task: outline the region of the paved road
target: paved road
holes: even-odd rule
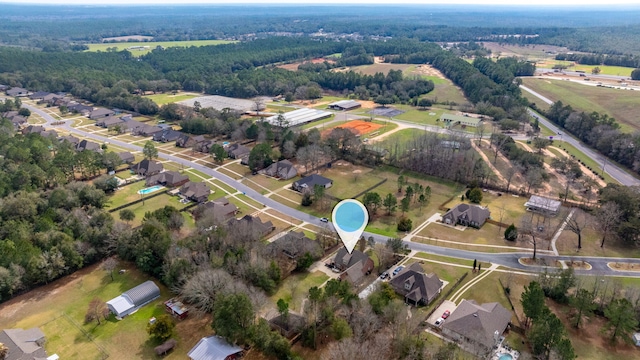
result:
[[[585,145],[579,140],[573,137],[547,119],[528,108],[529,113],[556,134],[562,134],[560,139],[572,145],[578,149],[601,166],[605,157]],[[604,167],[605,172],[622,184],[628,186],[640,185],[640,180],[628,173],[620,167],[606,159]],[[520,87],[524,90],[539,98],[547,104],[551,104],[554,102],[549,99],[536,92],[531,89],[521,85]]]
[[[304,221],[320,227],[328,226],[333,229],[332,224],[321,223],[320,219],[282,204],[264,196],[251,188],[215,170],[181,158],[160,152],[159,156],[164,159],[169,160],[200,171],[229,185],[253,199],[290,217]],[[408,241],[404,242],[410,249],[422,252],[470,260],[470,264],[473,259],[486,262],[490,262],[515,269],[533,271],[543,271],[542,267],[525,266],[519,263],[518,259],[524,257],[530,257],[531,253],[486,253],[442,247]],[[589,262],[594,268],[590,271],[576,271],[577,274],[619,276],[640,277],[640,272],[618,272],[607,267],[608,262],[620,260],[640,264],[640,259],[625,259],[590,257],[552,256],[547,255],[538,257],[560,260],[583,260]],[[53,126],[53,128],[63,128],[67,131],[101,143],[107,142],[122,148],[134,151],[142,151],[142,147],[118,140],[89,133],[70,126],[67,121],[64,125]],[[48,126],[56,120],[40,109],[29,105],[22,104],[45,119]],[[368,238],[373,237],[376,242],[385,243],[389,237],[365,232],[363,235]]]

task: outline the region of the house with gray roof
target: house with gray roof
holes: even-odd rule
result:
[[[199,135],[194,137],[190,136],[191,135],[181,133],[180,137],[176,140],[176,146],[178,147],[185,148],[189,148],[193,147],[202,142],[206,140],[205,139],[203,135]]]
[[[528,201],[524,205],[528,211],[537,212],[537,213],[546,214],[553,216],[557,215],[560,209],[562,204],[560,201],[536,195],[532,195]]]
[[[292,163],[288,160],[282,160],[274,163],[259,172],[265,175],[281,179],[286,180],[290,179],[294,177],[298,174],[297,170]]]
[[[72,135],[68,135],[64,136],[60,136],[58,139],[61,143],[66,141],[73,145],[75,147],[80,141],[80,139]]]
[[[462,203],[447,211],[442,217],[442,222],[449,225],[455,225],[459,224],[476,228],[480,228],[490,217],[490,212],[487,208],[476,205]]]
[[[109,117],[115,115],[115,111],[108,109],[103,108],[99,108],[94,110],[89,114],[89,118],[93,120],[97,120],[97,119]]]
[[[23,135],[27,135],[32,133],[36,133],[40,134],[45,131],[44,126],[30,125],[28,126],[22,130],[22,133]]]
[[[44,91],[36,91],[28,96],[29,99],[34,100],[40,100],[42,99],[46,96],[51,94],[51,93]]]
[[[101,118],[97,120],[95,125],[100,127],[107,128],[111,128],[109,127],[120,125],[124,123],[124,120],[119,117],[113,116],[109,116],[107,117]]]
[[[369,256],[358,250],[353,250],[350,254],[345,247],[342,247],[336,254],[333,260],[333,266],[341,271],[340,279],[349,281],[352,284],[358,285],[363,279],[373,271],[374,267],[374,262]]]
[[[208,140],[206,139],[194,145],[194,150],[203,153],[210,153],[211,148],[213,144],[215,144],[216,143],[212,140]]]
[[[162,164],[152,160],[145,159],[140,162],[131,166],[129,169],[138,175],[145,176],[151,176],[159,173],[164,169]]]
[[[229,202],[229,200],[225,197],[223,197],[218,199],[207,202],[199,206],[204,207],[204,211],[213,213],[214,218],[224,221],[233,218],[237,213],[239,209],[235,204]]]
[[[179,173],[174,171],[165,171],[152,176],[148,177],[146,181],[146,186],[161,185],[168,187],[177,187],[189,182],[188,176]]]
[[[260,236],[262,237],[266,235],[275,230],[275,227],[271,221],[263,222],[259,217],[255,217],[250,215],[246,215],[240,219],[233,219],[229,220],[228,225],[231,226],[246,226],[247,228],[251,228],[256,229]]]
[[[91,141],[85,140],[81,140],[76,146],[76,151],[83,151],[87,150],[88,151],[92,151],[100,153],[103,151],[100,144]]]
[[[423,305],[427,305],[433,301],[440,293],[443,287],[443,283],[435,273],[425,274],[424,270],[419,263],[414,263],[410,266],[406,267],[391,279],[389,283],[397,293],[405,298],[405,302],[416,306]]]
[[[181,132],[174,130],[171,128],[165,128],[161,130],[163,131],[158,132],[153,135],[153,140],[156,141],[165,143],[168,142],[174,142],[178,140],[182,134]]]
[[[479,304],[473,300],[463,300],[446,320],[442,326],[442,333],[457,342],[465,343],[471,345],[464,348],[475,349],[478,355],[483,355],[488,354],[496,343],[497,338],[505,331],[511,320],[512,314],[500,304],[496,302],[492,303]]]
[[[483,120],[481,118],[468,116],[469,115],[458,115],[443,113],[439,120],[442,121],[450,126],[460,125],[463,127],[469,126],[473,127],[477,127]]]
[[[313,174],[294,182],[292,185],[292,187],[294,190],[302,193],[308,191],[313,191],[316,185],[324,187],[325,189],[330,188],[333,184],[332,180],[317,174]]]
[[[135,159],[134,155],[129,152],[118,152],[117,155],[119,156],[123,163],[128,164],[134,163]]]
[[[47,358],[47,354],[43,346],[45,342],[45,336],[39,328],[32,328],[27,330],[19,329],[6,329],[0,332],[0,343],[5,345],[8,351],[3,360],[43,360]]]
[[[115,316],[121,318],[134,312],[143,306],[159,298],[160,296],[160,290],[154,282],[149,280],[125,292],[119,296],[106,302],[109,309]]]
[[[211,190],[207,184],[203,182],[196,182],[190,181],[181,186],[180,190],[180,194],[188,199],[199,203],[203,203],[207,201],[210,194]]]
[[[235,144],[229,145],[226,150],[229,157],[233,159],[239,159],[249,155],[251,150],[243,145],[237,143]]]
[[[148,125],[143,123],[139,123],[140,125],[136,124],[136,127],[130,128],[133,135],[149,137],[147,136],[153,136],[158,133],[163,131],[163,129],[158,126],[152,125]],[[128,123],[131,121],[127,122]]]
[[[243,349],[237,346],[229,344],[221,336],[209,336],[201,339],[187,354],[191,360],[232,360],[241,358],[243,354]]]
[[[93,111],[93,107],[91,106],[86,105],[78,103],[71,103],[67,105],[67,109],[71,112],[74,113],[78,113],[83,115],[87,115]]]
[[[297,260],[307,252],[315,258],[322,256],[323,250],[319,242],[310,239],[301,231],[290,231],[282,236],[271,242],[267,246],[267,251],[272,255],[284,254],[288,258],[295,260]]]
[[[10,89],[5,91],[8,96],[16,97],[20,97],[27,96],[29,93],[30,92],[26,89],[18,87],[13,87]]]

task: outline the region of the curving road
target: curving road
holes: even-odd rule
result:
[[[219,180],[245,194],[251,198],[290,217],[321,227],[329,225],[332,229],[332,224],[325,224],[318,218],[287,206],[262,195],[258,192],[236,180],[215,170],[181,158],[164,153],[159,152],[160,157],[197,170]],[[442,247],[408,241],[404,243],[412,250],[439,255],[471,260],[476,259],[481,261],[494,263],[503,266],[526,271],[543,271],[544,267],[523,265],[519,263],[518,258],[531,256],[531,253],[486,253]],[[541,255],[538,257],[559,260],[586,261],[592,265],[593,269],[588,271],[576,270],[576,274],[636,277],[640,277],[640,272],[624,271],[614,271],[607,266],[608,262],[623,261],[640,265],[640,259],[558,256]],[[122,148],[134,151],[142,151],[142,147],[118,140],[89,133],[71,126],[66,122],[53,128],[62,128],[67,131],[102,143],[108,142]],[[26,104],[22,105],[42,117],[48,126],[57,121],[47,113],[36,107]],[[389,237],[365,232],[364,237],[373,237],[376,242],[385,243]]]
[[[630,186],[640,185],[640,180],[633,176],[617,165],[612,163],[603,156],[585,145],[579,140],[570,135],[547,119],[530,109],[528,109],[529,113],[541,123],[552,131],[557,134],[561,134],[561,139],[577,148],[587,156],[602,166],[604,159],[604,171],[623,185]],[[539,98],[547,104],[553,104],[553,101],[525,86],[521,85],[520,88]]]

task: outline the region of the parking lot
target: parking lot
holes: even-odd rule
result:
[[[451,313],[453,313],[457,306],[454,302],[447,300],[445,300],[433,313],[427,320],[427,323],[436,326],[435,324],[436,320],[442,316],[444,312],[448,310]]]

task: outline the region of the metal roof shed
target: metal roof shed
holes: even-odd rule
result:
[[[135,306],[138,307],[142,306],[160,297],[160,290],[154,282],[149,280],[123,293],[123,297],[124,296],[128,297]]]
[[[232,356],[242,352],[242,348],[228,344],[225,340],[218,336],[209,336],[211,337],[202,338],[188,353],[189,358],[193,360],[225,360],[233,357]]]

